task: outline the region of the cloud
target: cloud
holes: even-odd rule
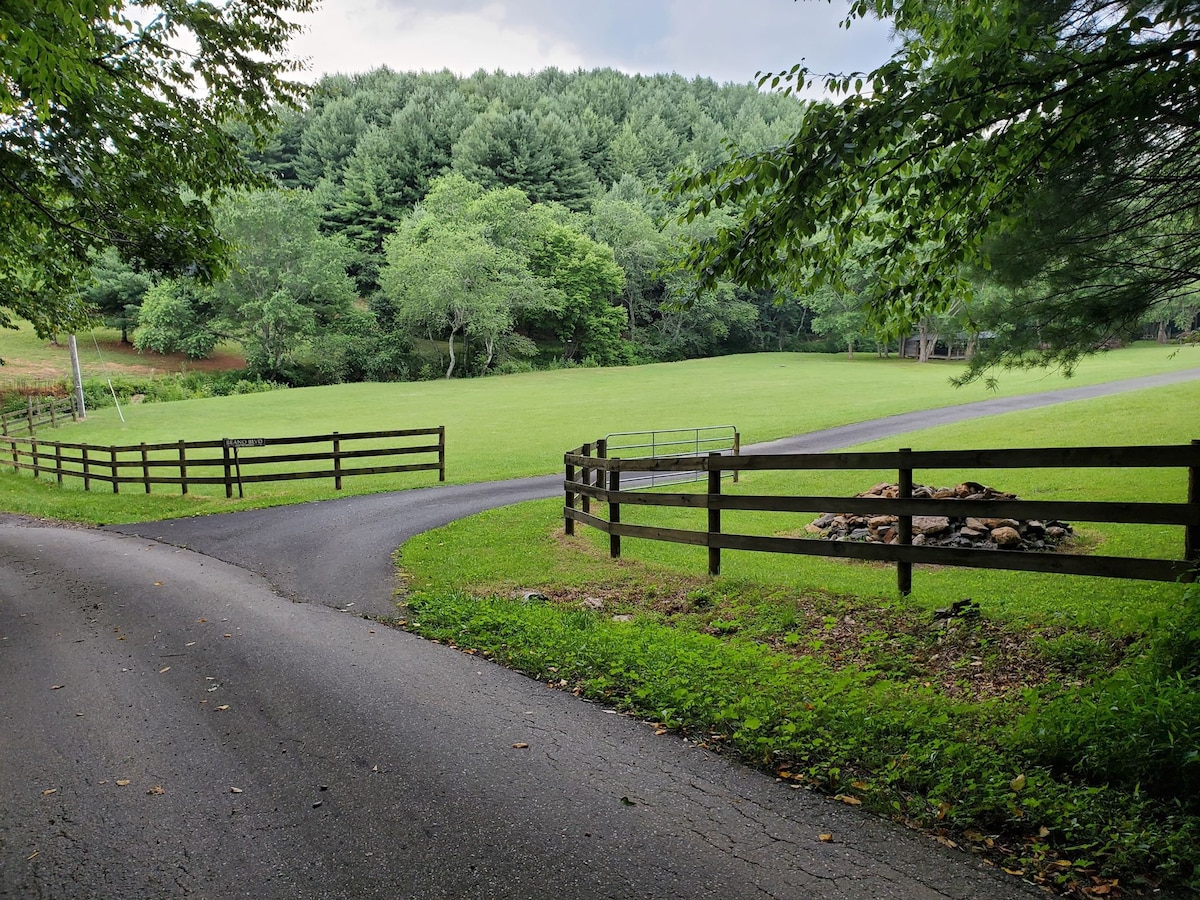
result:
[[[888,54],[887,29],[878,23],[858,22],[848,31],[836,27],[845,14],[845,4],[778,0],[492,0],[330,0],[306,22],[308,32],[293,45],[296,55],[310,57],[313,78],[330,72],[361,72],[384,65],[399,71],[448,69],[464,75],[481,69],[525,73],[552,66],[567,70],[607,67],[646,74],[676,72],[687,77],[701,75],[722,82],[748,83],[759,70],[781,70],[803,60],[816,72],[871,68]]]

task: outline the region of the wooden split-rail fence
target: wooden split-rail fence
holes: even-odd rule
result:
[[[565,454],[565,531],[573,535],[576,521],[608,533],[612,558],[620,557],[622,536],[707,547],[709,575],[719,575],[722,549],[813,555],[895,563],[899,592],[911,592],[913,564],[1001,569],[1161,581],[1195,580],[1200,558],[1200,440],[1189,445],[942,451],[851,452],[818,454],[713,455],[689,459],[614,459],[588,445]],[[1002,518],[1183,526],[1182,556],[1177,560],[1058,553],[921,546],[912,544],[914,516]],[[1042,469],[1173,468],[1187,471],[1186,502],[1179,503],[1092,501],[913,499],[914,470]],[[722,513],[727,510],[770,511],[813,514],[828,512],[897,516],[898,542],[887,544],[731,533],[722,528]],[[896,499],[722,493],[723,471],[887,470],[895,470],[900,493]],[[702,531],[622,523],[621,510],[627,506],[689,508],[707,511],[707,527]],[[707,490],[690,493],[622,489],[622,478],[628,474],[696,472],[707,473]],[[592,504],[605,505],[607,518],[600,517]]]
[[[48,426],[55,428],[61,423],[69,420],[74,421],[78,419],[74,396],[64,398],[31,396],[27,398],[25,408],[18,410],[0,410],[0,436],[34,435],[39,427]]]
[[[332,479],[338,491],[346,477],[422,471],[438,471],[439,481],[445,481],[445,427],[271,438],[228,438],[200,441],[110,446],[42,441],[34,437],[0,436],[0,448],[7,448],[7,456],[0,457],[0,465],[11,466],[15,472],[30,471],[34,477],[54,477],[61,486],[66,478],[81,479],[86,491],[99,482],[118,494],[122,486],[135,486],[150,494],[153,486],[175,486],[185,495],[193,485],[224,485],[225,497],[243,496],[245,484],[315,478]]]

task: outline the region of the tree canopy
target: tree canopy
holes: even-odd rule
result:
[[[720,206],[736,210],[735,223],[699,246],[688,259],[710,286],[724,276],[749,285],[839,283],[845,273],[864,266],[875,274],[868,296],[875,322],[897,333],[970,294],[972,265],[995,266],[999,275],[1021,285],[1020,302],[988,306],[996,339],[972,361],[975,372],[992,363],[1070,363],[1161,304],[1195,293],[1200,282],[1200,66],[1200,4],[1192,0],[969,0],[941,4],[918,0],[855,0],[845,25],[870,15],[893,21],[901,43],[890,60],[869,74],[828,77],[825,86],[845,99],[810,105],[799,128],[780,146],[744,155],[677,183],[689,220]],[[812,83],[812,74],[800,67],[763,78],[763,85],[793,89]]]
[[[220,124],[239,118],[253,134],[265,135],[277,103],[296,103],[303,87],[286,76],[298,67],[282,56],[297,26],[286,17],[311,10],[316,0],[255,0],[249,3],[195,3],[188,0],[159,0],[152,9],[119,0],[6,0],[0,9],[0,323],[8,326],[13,314],[28,319],[42,335],[86,320],[87,309],[74,286],[96,252],[111,247],[136,267],[210,277],[220,273],[226,249],[212,221],[208,203],[254,179],[234,139]],[[154,16],[147,24],[135,22],[135,15]]]

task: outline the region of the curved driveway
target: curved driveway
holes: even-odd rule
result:
[[[0,897],[107,898],[203,897],[312,898],[548,897],[1012,898],[1028,896],[1024,885],[922,836],[726,762],[678,738],[575,699],[484,661],[330,608],[390,613],[394,576],[390,553],[408,537],[477,510],[559,493],[558,475],[497,484],[442,487],[209,517],[95,530],[0,526],[0,797]],[[853,429],[765,445],[762,450],[823,449],[976,415],[1149,385],[1141,380],[900,416],[864,433]]]

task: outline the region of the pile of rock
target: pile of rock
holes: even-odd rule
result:
[[[912,544],[964,548],[1039,551],[1052,550],[1073,536],[1073,528],[1064,522],[983,517],[912,516]],[[895,544],[898,539],[897,517],[892,515],[866,515],[825,513],[806,527],[806,531],[828,540],[844,540]],[[1019,497],[973,482],[966,482],[951,488],[938,488],[914,484],[911,496],[915,499],[1014,500]],[[898,485],[883,483],[855,496],[862,498],[897,498],[899,493]]]

